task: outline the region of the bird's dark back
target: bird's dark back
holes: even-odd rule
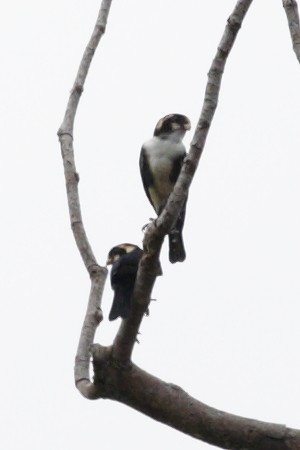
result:
[[[137,248],[129,253],[124,255],[115,263],[113,265],[111,272],[111,280],[112,288],[116,284],[121,284],[125,288],[129,288],[134,286],[136,276],[138,268],[138,265],[143,253],[141,249]]]

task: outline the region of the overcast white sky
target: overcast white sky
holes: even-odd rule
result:
[[[134,353],[134,361],[143,368],[167,381],[179,384],[192,395],[209,405],[240,415],[300,428],[299,405],[300,281],[299,277],[300,229],[299,199],[300,185],[299,119],[300,115],[299,65],[293,53],[286,19],[281,0],[256,0],[250,9],[227,64],[218,108],[189,198],[184,234],[187,256],[185,264],[169,265],[165,246],[162,255],[164,274],[154,288],[150,317],[143,321],[140,342]],[[60,149],[56,135],[82,54],[97,17],[100,0],[70,0],[43,2],[30,0],[5,2],[0,16],[1,85],[1,225],[2,273],[0,326],[2,366],[0,447],[6,450],[61,450],[93,447],[114,450],[123,445],[134,450],[164,448],[192,450],[212,448],[150,419],[122,405],[107,400],[87,401],[74,388],[73,363],[89,290],[89,281],[70,230]],[[163,0],[114,0],[106,33],[95,56],[77,114],[75,132],[75,149],[84,222],[99,263],[103,264],[110,247],[125,241],[141,244],[143,226],[154,214],[144,194],[138,169],[140,145],[151,136],[157,119],[173,111],[187,114],[195,126],[200,114],[208,70],[235,0]],[[106,320],[113,295],[108,282],[103,300],[105,319],[97,334],[97,342],[109,345],[120,323]],[[193,135],[189,132],[185,140],[187,147]]]

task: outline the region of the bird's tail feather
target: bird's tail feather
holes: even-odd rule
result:
[[[124,319],[128,318],[131,314],[131,303],[123,292],[117,291],[116,290],[113,302],[109,315],[109,320],[111,321],[116,319],[120,317]]]
[[[186,256],[183,240],[182,235],[182,233],[177,230],[172,230],[169,234],[169,259],[171,263],[182,262],[185,260]]]

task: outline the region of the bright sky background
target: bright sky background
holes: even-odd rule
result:
[[[286,19],[281,0],[253,1],[226,67],[218,108],[197,173],[191,188],[184,231],[187,259],[184,264],[169,265],[166,244],[161,255],[164,274],[155,285],[150,315],[142,324],[140,342],[134,350],[134,362],[155,375],[179,385],[196,398],[214,407],[240,415],[300,428],[299,403],[300,281],[299,277],[300,233],[299,193],[300,189],[300,139],[299,134],[300,100],[299,65],[293,52]],[[30,0],[5,2],[0,18],[1,78],[1,226],[2,272],[0,322],[2,366],[0,432],[1,449],[10,450],[60,450],[89,448],[145,450],[164,448],[192,450],[213,448],[150,419],[127,407],[108,400],[87,401],[76,391],[73,380],[73,363],[89,290],[89,279],[78,252],[70,229],[60,149],[56,135],[83,51],[91,34],[100,6],[100,0],[69,0],[45,2]],[[201,110],[208,71],[235,0],[202,1],[196,0],[114,0],[106,33],[95,56],[77,114],[74,140],[83,216],[90,241],[100,264],[104,264],[110,247],[125,241],[141,244],[143,236],[141,228],[154,214],[144,194],[138,168],[139,153],[142,143],[151,137],[157,120],[163,115],[174,112],[186,114],[195,126]],[[120,323],[107,321],[113,293],[107,282],[103,302],[105,320],[97,333],[97,343],[110,344]],[[190,132],[185,139],[187,148],[192,137]]]

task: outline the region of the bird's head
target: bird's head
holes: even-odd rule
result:
[[[154,131],[154,136],[163,138],[167,138],[172,135],[176,136],[181,140],[184,136],[186,131],[191,130],[191,125],[190,121],[186,116],[179,114],[169,114],[160,119],[157,124]]]
[[[124,255],[128,253],[130,253],[139,247],[133,244],[128,243],[124,243],[116,246],[111,249],[108,254],[107,259],[106,265],[110,265],[115,263],[117,261]]]

